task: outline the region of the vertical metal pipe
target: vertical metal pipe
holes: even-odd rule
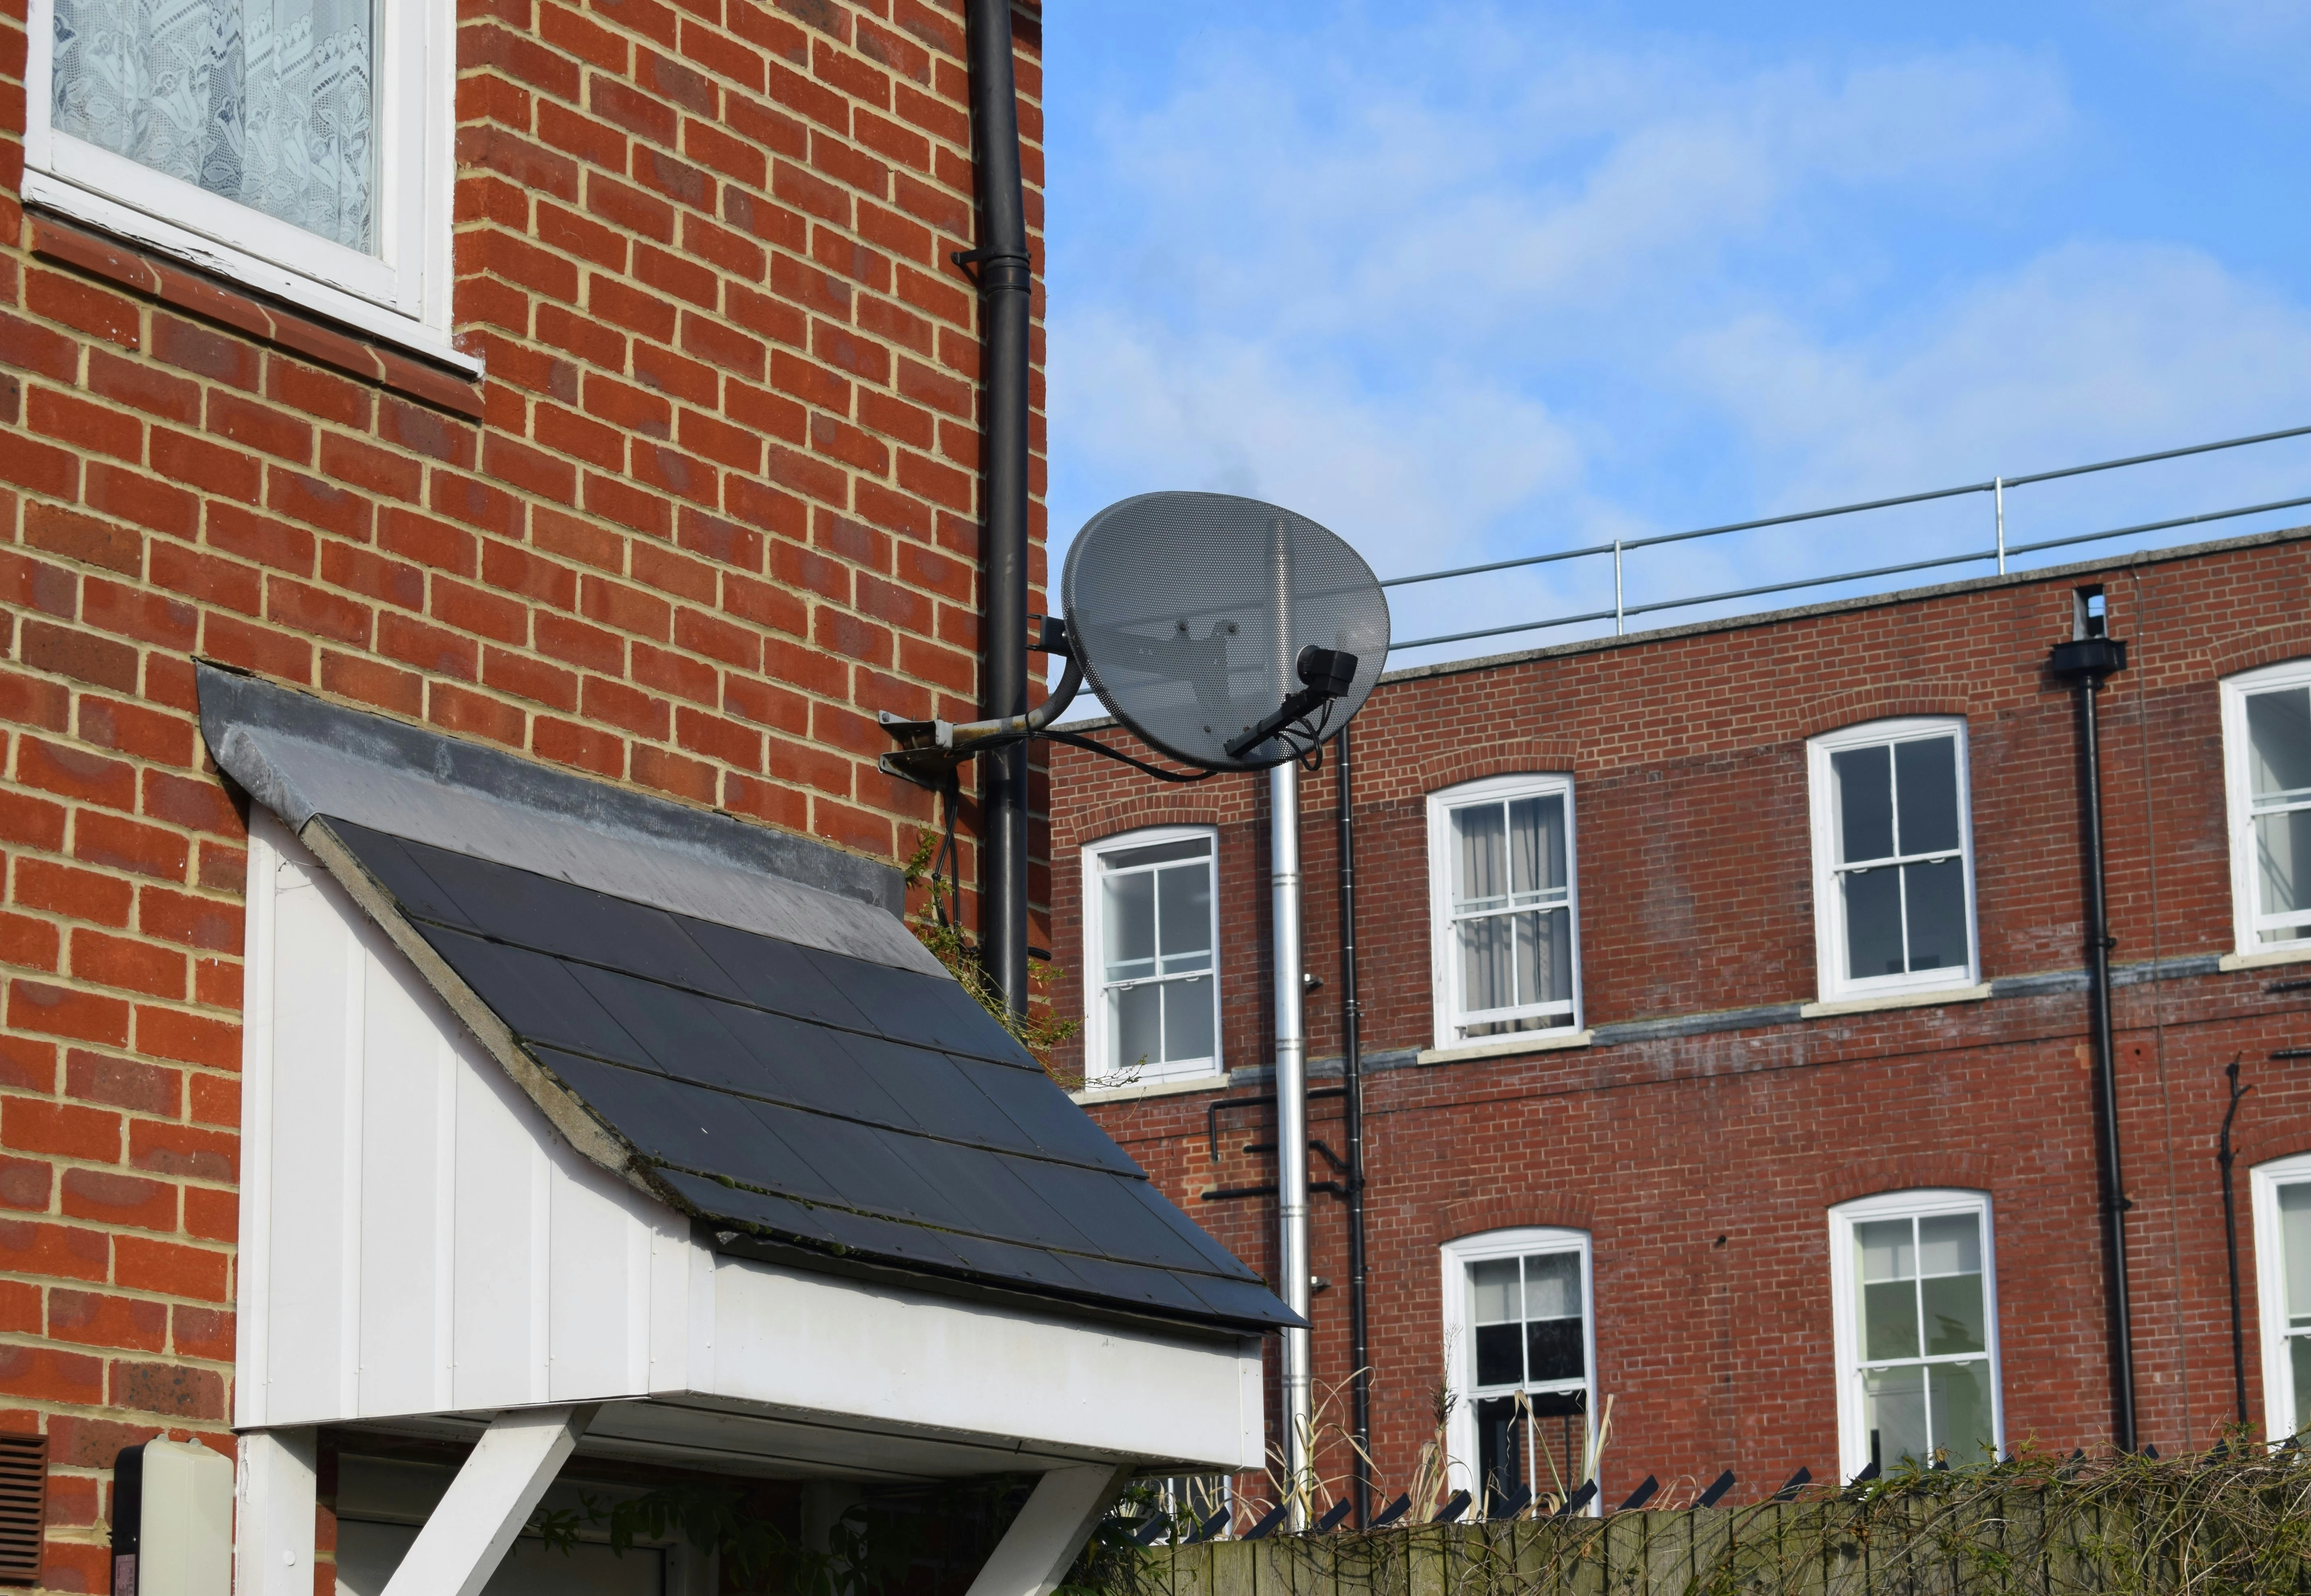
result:
[[[982,713],[994,718],[1023,714],[1028,710],[1026,621],[1028,598],[1029,362],[1032,281],[1024,214],[1010,0],[969,0],[968,22],[981,240],[972,253],[982,309],[983,351],[981,578],[983,625]],[[1029,777],[1027,746],[1023,741],[982,756],[981,958],[1014,1015],[1025,1016],[1028,993]]]
[[[1278,1212],[1278,1295],[1304,1321],[1310,1310],[1307,1153],[1299,817],[1299,766],[1289,759],[1270,771],[1271,864]],[[1288,1527],[1295,1531],[1306,1527],[1312,1396],[1310,1331],[1297,1327],[1283,1331],[1283,1448]],[[1280,703],[1294,689],[1291,550],[1288,528],[1279,518],[1271,529],[1272,617],[1275,641],[1271,667],[1276,700]]]
[[[1998,574],[2005,575],[2007,568],[2006,545],[2003,517],[2002,481],[2001,477],[1994,479],[1993,485],[1997,569]]]
[[[1344,726],[1333,745],[1339,792],[1338,840],[1341,938],[1341,996],[1344,1102],[1348,1221],[1348,1263],[1353,1432],[1357,1450],[1352,1461],[1352,1509],[1357,1528],[1368,1525],[1371,1513],[1370,1433],[1370,1382],[1366,1274],[1365,1171],[1361,1077],[1360,1013],[1356,964],[1355,835],[1349,729]]]
[[[2137,1430],[2125,1216],[2128,1206],[2122,1168],[2108,955],[2113,943],[2108,931],[2098,750],[2097,699],[2103,682],[2098,674],[2080,676],[2077,688],[2084,772],[2084,804],[2087,837],[2087,948],[2089,963],[2091,1025],[2096,1058],[2097,1104],[2113,1317],[2114,1391],[2118,1445],[2124,1452],[2137,1450]]]
[[[1304,1321],[1310,1309],[1306,1103],[1300,899],[1301,865],[1298,829],[1299,767],[1288,761],[1270,771],[1272,919],[1274,929],[1275,1031],[1278,1217],[1278,1295]],[[1283,1331],[1283,1445],[1290,1529],[1306,1527],[1309,1427],[1312,1410],[1310,1330],[1295,1327]]]
[[[1616,635],[1624,634],[1623,561],[1622,540],[1616,538],[1613,545],[1613,567],[1615,602],[1615,621]]]

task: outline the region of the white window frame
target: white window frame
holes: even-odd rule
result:
[[[365,254],[57,130],[52,124],[54,0],[30,0],[23,198],[27,204],[111,233],[471,374],[482,368],[450,343],[456,65],[455,0],[379,0],[378,7],[375,254]]]
[[[1593,1445],[1599,1400],[1592,1239],[1587,1231],[1555,1226],[1527,1226],[1483,1233],[1450,1241],[1441,1248],[1443,1324],[1448,1387],[1460,1397],[1447,1423],[1449,1490],[1477,1492],[1478,1441],[1473,1353],[1474,1305],[1470,1266],[1481,1262],[1550,1253],[1574,1252],[1579,1258],[1583,1333],[1584,1389],[1583,1454]],[[1601,1502],[1593,1496],[1586,1512],[1593,1517],[1601,1511]],[[1543,1482],[1533,1481],[1537,1496]],[[1577,1491],[1581,1480],[1567,1483]]]
[[[2251,789],[2248,769],[2246,701],[2259,692],[2311,685],[2311,659],[2297,659],[2239,674],[2219,683],[2224,749],[2224,767],[2232,876],[2236,952],[2241,957],[2311,953],[2311,925],[2306,925],[2300,937],[2264,944],[2258,939]]]
[[[1519,773],[1473,781],[1430,793],[1427,798],[1428,852],[1431,896],[1433,1045],[1439,1050],[1496,1044],[1511,1051],[1519,1041],[1540,1042],[1581,1032],[1583,1023],[1577,826],[1574,780],[1569,774]],[[1456,868],[1450,823],[1450,811],[1471,803],[1558,795],[1564,798],[1566,865],[1566,906],[1571,946],[1572,991],[1570,1014],[1562,1025],[1478,1038],[1461,1038],[1460,1029],[1470,1021],[1460,1006],[1459,962],[1454,955],[1452,894]],[[1533,1005],[1516,1009],[1492,1011],[1486,1024],[1538,1015],[1548,1006]]]
[[[1865,722],[1817,737],[1808,743],[1810,824],[1819,995],[1825,1002],[1968,988],[1977,985],[1980,956],[1972,829],[1967,727],[1961,717],[1906,717]],[[1957,853],[1963,869],[1967,955],[1962,965],[1853,980],[1846,970],[1846,927],[1836,853],[1837,824],[1831,755],[1850,749],[1955,736],[1959,834]]]
[[[2266,1442],[2277,1443],[2294,1431],[2285,1420],[2302,1412],[2302,1405],[2294,1388],[2291,1360],[2288,1355],[2288,1318],[2279,1204],[2280,1188],[2311,1182],[2311,1152],[2274,1159],[2253,1167],[2249,1175],[2263,1395],[2263,1431]]]
[[[1994,1443],[2003,1453],[2005,1439],[1993,1205],[1987,1192],[1954,1189],[1914,1189],[1874,1195],[1830,1208],[1828,1216],[1836,1367],[1841,1478],[1851,1481],[1871,1461],[1860,1354],[1857,1283],[1853,1268],[1854,1228],[1859,1224],[1885,1219],[1932,1217],[1965,1212],[1978,1216],[1981,1226],[1985,1332],[1985,1353],[1991,1366],[1992,1432]],[[1954,1356],[1917,1361],[1959,1361]]]
[[[1221,1027],[1221,903],[1217,828],[1194,824],[1150,827],[1104,837],[1083,846],[1080,869],[1084,960],[1086,1087],[1095,1090],[1120,1084],[1141,1085],[1187,1080],[1217,1080],[1225,1077],[1225,1041]],[[1103,1074],[1110,1042],[1104,974],[1103,877],[1098,860],[1106,853],[1192,838],[1204,838],[1211,842],[1214,1052],[1210,1069],[1173,1073],[1161,1065],[1151,1065],[1130,1083],[1120,1083]]]

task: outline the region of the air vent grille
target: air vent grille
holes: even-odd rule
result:
[[[31,1584],[39,1583],[42,1563],[42,1539],[48,1438],[41,1435],[0,1434],[0,1583]]]

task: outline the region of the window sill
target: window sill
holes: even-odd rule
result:
[[[1594,1033],[1587,1028],[1579,1030],[1527,1033],[1452,1047],[1425,1050],[1415,1055],[1417,1065],[1439,1064],[1584,1047],[1592,1044]]]
[[[1068,1094],[1076,1103],[1083,1105],[1224,1090],[1228,1085],[1228,1076],[1217,1072],[1208,1075],[1165,1079],[1116,1087],[1083,1088]]]
[[[446,345],[417,354],[379,345],[380,335],[368,329],[344,330],[291,308],[261,300],[233,283],[190,269],[127,238],[107,237],[48,215],[32,215],[32,252],[238,331],[302,357],[476,420],[484,413],[480,388],[466,373],[479,374],[479,362]]]
[[[2246,954],[2232,953],[2222,955],[2218,964],[2218,970],[2225,972],[2291,964],[2311,962],[2311,943],[2303,943]]]
[[[1883,993],[1843,999],[1801,1004],[1799,1017],[1809,1019],[1884,1010],[1979,1001],[1991,998],[1992,986],[1982,984]]]

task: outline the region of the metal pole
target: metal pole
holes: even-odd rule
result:
[[[2002,478],[1994,478],[1993,489],[1996,541],[1997,573],[2002,575],[2006,573],[2006,546],[2003,517],[2002,493]]]
[[[1624,618],[1622,541],[1617,537],[1613,545],[1615,606],[1614,613],[1616,635],[1622,635],[1624,631]]]
[[[974,253],[984,336],[982,601],[985,627],[981,712],[992,718],[1025,714],[1029,706],[1027,658],[1030,328],[1032,286],[1022,191],[1010,0],[970,0],[968,20],[980,211],[980,245]],[[981,959],[1014,1016],[1025,1016],[1028,995],[1029,768],[1027,746],[1024,741],[982,755]]]
[[[2137,1431],[2125,1217],[2128,1206],[2122,1170],[2108,955],[2113,943],[2108,931],[2105,876],[2097,700],[2103,682],[2097,674],[2080,677],[2078,691],[2084,772],[2088,863],[2088,952],[2089,963],[2091,1024],[2097,1059],[2097,1087],[2114,1323],[2114,1391],[2120,1451],[2136,1451]]]
[[[1275,939],[1274,975],[1278,1221],[1278,1294],[1292,1311],[1305,1320],[1310,1307],[1306,1105],[1300,912],[1301,863],[1298,831],[1299,768],[1289,760],[1270,771],[1272,912]],[[1305,1327],[1283,1331],[1283,1445],[1290,1529],[1305,1528],[1308,1428],[1312,1413],[1311,1334]]]
[[[1304,1051],[1298,763],[1289,759],[1270,771],[1271,860],[1278,1214],[1278,1295],[1304,1321],[1310,1306],[1305,1057]],[[1283,1331],[1283,1449],[1287,1527],[1295,1531],[1306,1528],[1312,1400],[1310,1331],[1297,1327]],[[1295,655],[1291,621],[1291,550],[1288,527],[1280,518],[1271,527],[1272,617],[1274,622],[1272,681],[1278,703],[1293,691]]]
[[[1370,1395],[1360,1028],[1356,964],[1355,846],[1349,728],[1343,727],[1336,740],[1334,754],[1339,789],[1338,848],[1339,859],[1344,1104],[1348,1219],[1348,1259],[1353,1430],[1356,1449],[1352,1463],[1352,1508],[1358,1529],[1369,1524],[1371,1509],[1370,1442]]]

